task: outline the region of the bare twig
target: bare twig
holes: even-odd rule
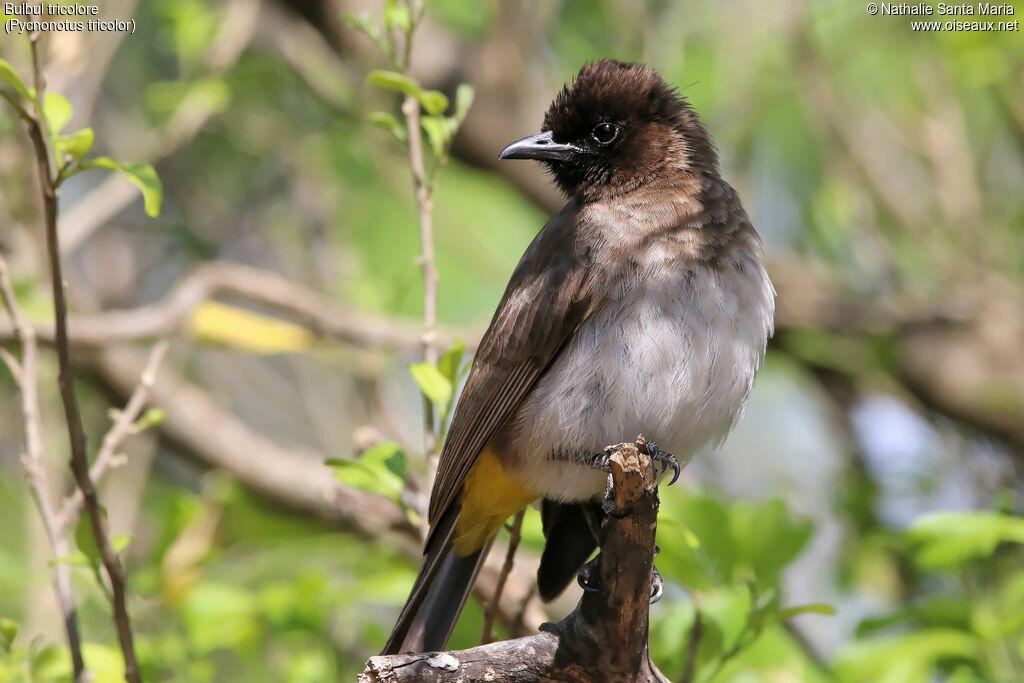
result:
[[[413,94],[405,95],[402,107],[406,122],[410,166],[417,207],[421,247],[421,252],[418,260],[424,281],[424,323],[422,337],[423,354],[425,362],[433,364],[438,359],[436,321],[436,309],[438,278],[434,257],[432,207],[432,186],[425,172],[423,143],[420,119],[421,113],[419,101]],[[428,471],[427,488],[431,489],[437,466],[437,435],[433,405],[429,398],[423,394],[424,416],[424,451],[428,459]],[[407,76],[411,76],[410,69],[414,35],[422,12],[422,3],[417,4],[416,0],[408,0],[407,5],[410,16],[410,26],[405,32],[405,43],[401,66]],[[423,534],[427,534],[427,525],[423,526]]]
[[[162,341],[154,347],[137,386],[124,409],[118,412],[113,424],[104,437],[99,451],[89,471],[91,480],[98,484],[107,472],[117,464],[117,452],[124,440],[133,433],[133,428],[147,402],[156,377],[156,372],[168,349],[168,342]],[[84,498],[81,489],[76,489],[70,497],[65,501],[57,521],[63,529],[67,529],[76,521],[84,503]]]
[[[696,608],[693,623],[687,645],[687,656],[684,671],[679,683],[692,683],[696,669],[696,662],[698,649],[703,627],[702,614],[699,608]]]
[[[525,513],[525,509],[516,514],[510,530],[510,536],[504,562],[494,592],[493,597],[489,600],[485,611],[483,629],[481,639],[481,644],[486,644],[493,641],[493,625],[497,610],[505,584],[513,567],[515,555],[521,539],[521,529]]]
[[[57,225],[57,177],[52,169],[46,124],[37,108],[32,108],[29,118],[25,120],[35,153],[37,173],[42,196],[47,252],[49,258],[55,311],[55,332],[59,371],[58,381],[68,430],[71,453],[70,465],[77,485],[81,489],[94,536],[100,551],[102,562],[110,580],[113,597],[114,618],[125,663],[125,678],[131,683],[141,682],[135,651],[126,601],[124,572],[119,558],[110,541],[105,518],[89,473],[89,465],[86,450],[86,439],[74,389],[67,326],[67,305],[64,290]],[[43,100],[45,89],[38,49],[39,33],[33,33],[30,38],[36,94],[39,101]]]
[[[23,437],[25,441],[25,452],[22,459],[30,492],[37,507],[55,559],[68,555],[69,548],[64,527],[57,519],[52,503],[44,464],[36,372],[37,344],[34,330],[23,318],[11,285],[5,260],[0,256],[0,295],[11,319],[22,351],[21,364],[6,349],[0,348],[0,354],[13,375],[20,394]],[[85,667],[82,653],[74,595],[71,584],[70,569],[66,563],[58,563],[55,568],[54,583],[62,614],[76,682],[84,679]]]

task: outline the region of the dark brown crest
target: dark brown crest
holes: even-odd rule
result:
[[[621,143],[603,153],[573,161],[548,163],[562,189],[571,195],[588,194],[584,185],[621,184],[629,180],[628,175],[646,174],[650,169],[646,166],[666,142],[663,137],[674,131],[685,142],[688,169],[698,173],[717,173],[717,153],[697,114],[682,95],[646,65],[603,59],[583,66],[572,83],[563,87],[546,112],[542,130],[551,131],[554,142],[569,143],[585,140],[597,124],[613,122],[624,130]],[[660,134],[651,130],[665,131]]]

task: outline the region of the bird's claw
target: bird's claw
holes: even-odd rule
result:
[[[649,600],[650,604],[656,603],[663,597],[663,580],[659,572],[656,567],[652,567],[652,581]]]
[[[663,467],[662,472],[666,472],[671,467],[673,471],[673,476],[668,485],[670,486],[678,480],[681,471],[681,467],[677,458],[672,454],[660,450],[655,442],[650,441],[646,444],[648,453],[652,461],[660,463]]]
[[[582,566],[577,573],[577,584],[586,592],[596,592],[600,589],[597,586],[591,585],[591,579],[596,578],[596,570],[598,566],[598,558],[595,558]]]
[[[609,473],[611,469],[611,463],[610,458],[612,453],[616,452],[617,446],[608,446],[602,451],[588,455],[583,458],[583,463],[586,467],[604,472]]]

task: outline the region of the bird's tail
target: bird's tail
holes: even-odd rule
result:
[[[456,523],[459,515],[459,506],[452,505],[431,533],[422,567],[388,641],[381,654],[385,655],[406,652],[426,652],[444,649],[491,545],[487,543],[479,550],[463,558],[454,550],[453,543]]]

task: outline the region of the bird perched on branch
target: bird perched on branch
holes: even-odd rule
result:
[[[443,650],[496,533],[511,515],[540,499],[546,543],[537,577],[540,596],[548,601],[565,589],[596,547],[593,519],[605,490],[606,475],[594,466],[594,453],[644,432],[685,461],[706,442],[724,438],[743,409],[773,329],[774,290],[762,263],[760,241],[734,189],[720,177],[715,147],[694,110],[680,94],[647,66],[603,60],[583,66],[575,80],[558,94],[545,115],[541,133],[509,144],[499,158],[541,160],[569,201],[545,226],[522,256],[481,343],[444,443],[430,501],[424,564],[383,653]]]

